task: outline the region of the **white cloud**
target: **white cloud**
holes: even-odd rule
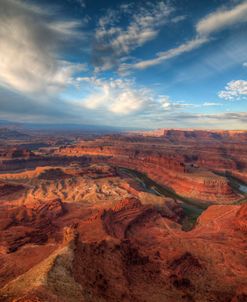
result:
[[[184,14],[184,17],[183,15],[179,16],[180,15],[176,16],[173,18],[171,20],[172,23],[178,23],[186,19],[187,18]]]
[[[201,20],[200,20],[196,26],[196,28],[197,32],[201,35],[209,35],[217,31],[222,30],[233,25],[243,22],[247,22],[247,1],[244,1],[244,2],[237,5],[230,9],[224,8],[210,14]]]
[[[243,66],[246,67],[247,67],[247,62],[243,63]]]
[[[0,85],[7,87],[23,93],[33,94],[38,92],[44,94],[57,92],[73,81],[72,77],[74,73],[86,67],[84,65],[71,63],[60,58],[60,52],[64,44],[78,36],[78,28],[80,24],[75,21],[56,20],[56,18],[51,11],[47,12],[39,7],[23,1],[11,0],[1,0],[0,5],[0,71]]]
[[[247,0],[242,3],[236,5],[232,8],[228,9],[224,8],[212,13],[200,20],[195,26],[196,36],[192,39],[185,42],[177,47],[170,49],[166,51],[157,53],[155,58],[147,60],[143,60],[133,64],[124,63],[119,67],[120,73],[127,73],[131,69],[144,69],[152,66],[157,65],[167,60],[171,59],[175,57],[194,50],[209,42],[213,33],[219,31],[236,24],[247,21]]]
[[[132,68],[140,69],[144,69],[148,67],[156,65],[164,61],[180,55],[184,53],[189,52],[199,47],[207,42],[208,42],[208,38],[202,37],[198,37],[194,39],[186,42],[177,47],[164,52],[160,52],[158,53],[156,58],[149,60],[144,60],[132,65]],[[122,70],[127,69],[125,68],[129,69],[127,65],[122,65]]]
[[[247,81],[243,80],[237,80],[229,82],[225,88],[225,90],[220,91],[218,94],[219,97],[224,99],[227,100],[236,100],[247,99]]]
[[[144,6],[136,8],[130,5],[124,6],[120,11],[108,10],[105,16],[100,18],[95,37],[96,39],[94,53],[95,51],[95,60],[94,60],[97,70],[106,70],[112,68],[121,57],[126,55],[133,50],[154,39],[159,32],[161,26],[168,22],[173,9],[171,6],[161,1],[157,3],[153,4],[149,2]],[[119,27],[119,23],[123,18],[123,13],[125,17],[123,21],[130,20],[125,28]]]
[[[205,102],[201,105],[205,107],[216,106],[221,106],[222,104],[221,103],[209,102]]]
[[[169,96],[160,96],[159,101],[162,109],[166,110],[170,110],[172,105],[172,101],[170,100]]]
[[[151,93],[148,89],[135,87],[134,81],[119,79],[109,79],[107,80],[87,77],[85,78],[78,78],[77,81],[80,82],[87,82],[91,86],[89,94],[84,98],[78,102],[78,100],[76,103],[83,107],[93,110],[103,110],[117,114],[122,115],[131,114],[144,109],[149,103],[153,101]]]
[[[127,90],[127,91],[120,93],[117,97],[117,101],[113,102],[111,106],[110,107],[110,111],[117,114],[126,114],[130,113],[135,112],[140,109],[141,109],[145,101],[147,101],[142,97],[147,97],[145,96],[141,96],[134,92],[130,90]]]
[[[87,83],[87,85],[82,84],[85,92],[85,87],[88,87],[88,91],[85,96],[76,100],[72,101],[72,103],[96,112],[110,112],[117,115],[127,115],[136,114],[135,118],[149,115],[151,120],[153,115],[154,116],[161,114],[162,116],[168,112],[173,112],[201,107],[199,104],[189,103],[185,101],[176,101],[165,95],[156,95],[152,90],[142,87],[136,86],[134,80],[118,79],[105,79],[93,77],[85,77],[76,79],[78,83]]]

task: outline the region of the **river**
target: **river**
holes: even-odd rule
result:
[[[191,230],[194,226],[197,219],[202,213],[205,210],[211,205],[216,204],[214,203],[191,199],[180,195],[170,188],[159,184],[152,180],[147,175],[131,169],[120,167],[122,168],[118,168],[120,174],[124,174],[129,176],[133,178],[142,185],[144,190],[157,195],[161,196],[170,197],[176,199],[181,205],[184,211],[185,216],[181,222],[182,228],[183,230],[187,231]],[[224,175],[229,179],[229,183],[235,191],[242,194],[243,198],[233,204],[239,204],[247,201],[247,185],[235,178],[228,175]]]
[[[244,193],[247,194],[247,185],[240,183],[239,184],[239,190]]]
[[[158,184],[149,178],[144,174],[131,169],[123,168],[119,168],[119,173],[124,174],[133,178],[142,185],[144,190],[157,195],[161,196],[170,197],[176,199],[180,203],[185,215],[181,222],[183,230],[187,231],[192,229],[197,219],[201,214],[206,208],[213,203],[207,203],[197,200],[190,199],[179,195],[171,189],[167,187]]]

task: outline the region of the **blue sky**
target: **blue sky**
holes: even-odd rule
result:
[[[50,1],[24,0],[0,0],[0,119],[23,122],[92,124],[139,128],[158,128],[162,127],[187,128],[247,129],[247,1],[231,0],[227,1],[215,0],[206,1],[186,0],[162,1],[129,1],[59,0]]]

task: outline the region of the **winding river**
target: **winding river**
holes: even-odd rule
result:
[[[179,195],[171,189],[167,187],[159,185],[154,181],[149,178],[144,174],[137,171],[126,168],[119,168],[119,173],[124,174],[133,178],[139,183],[140,183],[144,190],[157,195],[161,196],[170,197],[175,199],[179,202],[184,211],[185,215],[181,222],[183,230],[190,230],[194,225],[197,219],[201,214],[211,203],[207,203],[187,198]]]
[[[170,197],[175,199],[179,202],[184,211],[185,215],[181,223],[183,231],[188,231],[192,229],[195,224],[197,219],[201,214],[205,210],[211,205],[216,203],[207,202],[209,203],[198,200],[187,198],[178,194],[170,188],[158,184],[152,180],[146,175],[137,171],[131,169],[119,167],[118,170],[120,174],[124,174],[133,178],[147,191],[154,194],[161,196]],[[241,199],[241,202],[247,202],[247,196],[247,186],[241,182],[241,183],[234,179],[235,183],[234,184],[234,189],[243,194],[246,195],[246,198]]]

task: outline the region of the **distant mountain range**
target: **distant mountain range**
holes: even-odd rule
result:
[[[21,132],[10,128],[4,127],[5,128],[0,128],[0,139],[5,140],[3,139],[9,140],[7,139],[18,140],[24,140],[30,138],[30,135]]]
[[[140,135],[146,137],[158,137],[178,141],[184,141],[193,140],[197,141],[210,140],[219,140],[224,139],[235,138],[241,140],[246,141],[247,135],[247,130],[225,130],[193,129],[174,129],[160,128],[160,129],[144,131],[133,131],[129,134],[136,135]]]
[[[123,132],[132,130],[136,130],[140,131],[146,129],[139,129],[135,128],[135,129],[128,127],[107,126],[103,125],[94,125],[72,124],[57,124],[39,123],[17,122],[13,122],[6,120],[0,120],[0,127],[8,128],[9,129],[24,130],[45,131],[77,131],[90,132],[102,134],[103,133],[108,133]]]

